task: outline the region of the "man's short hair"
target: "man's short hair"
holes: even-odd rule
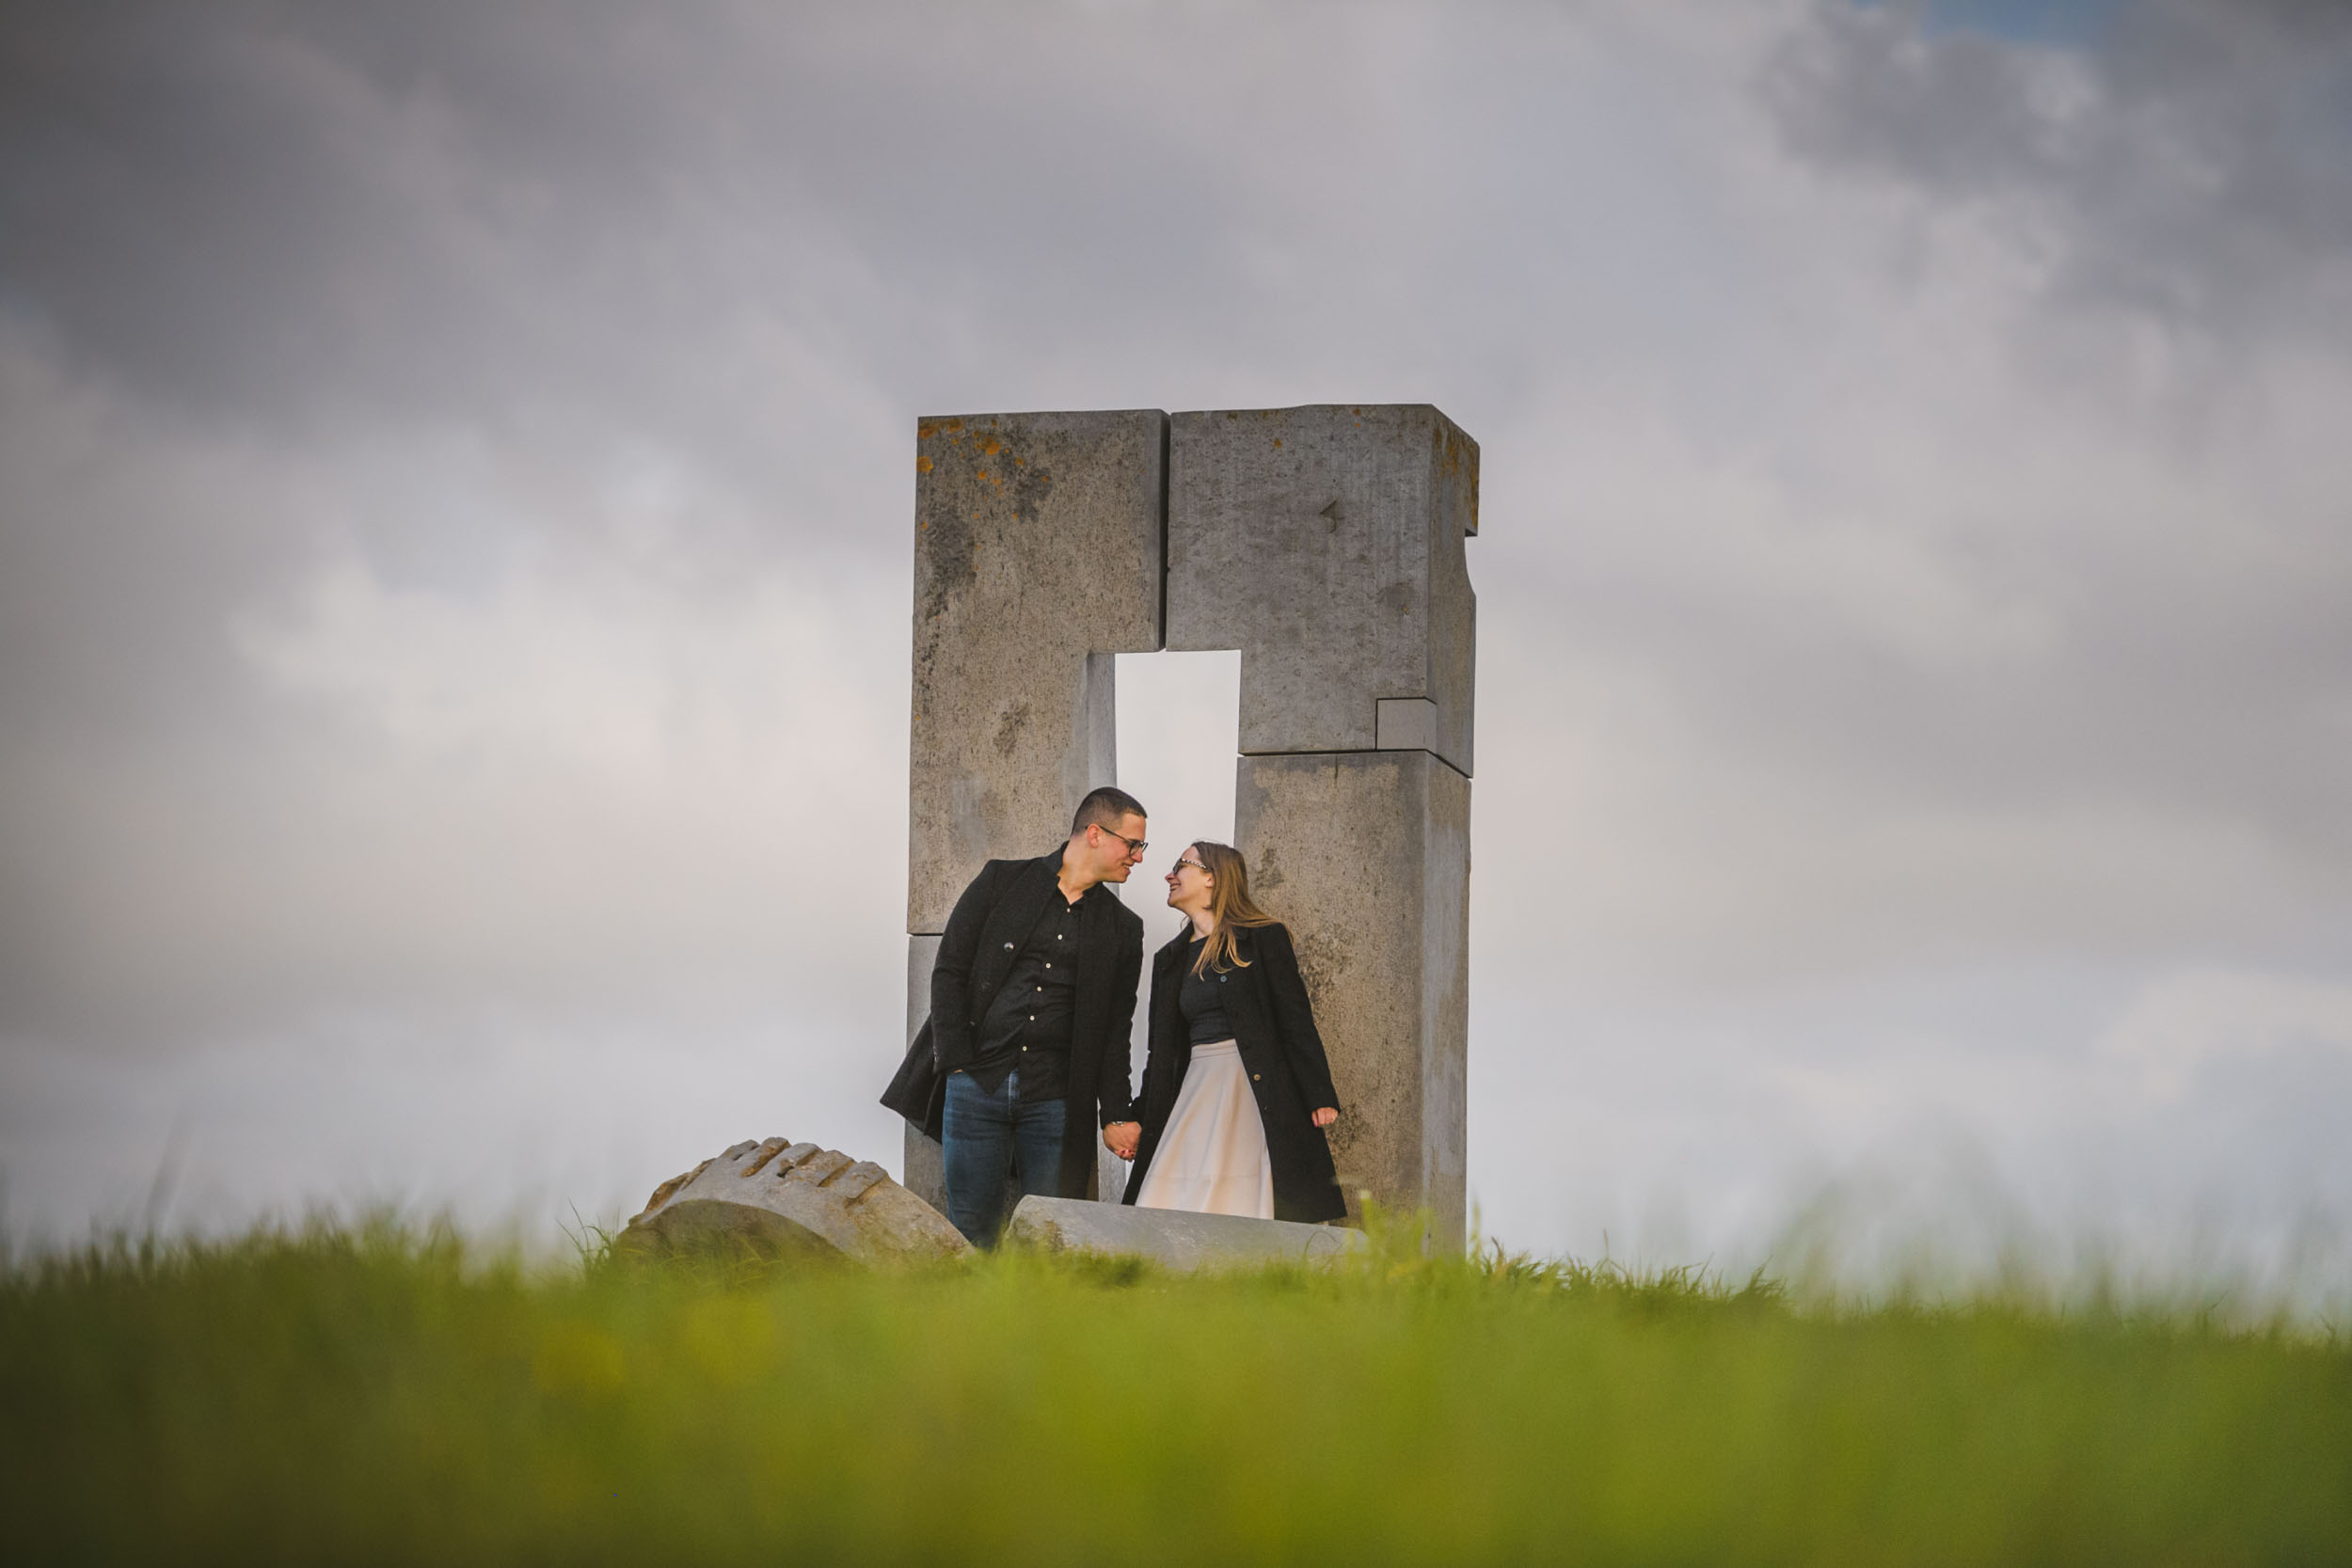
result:
[[[1092,790],[1081,801],[1073,816],[1071,832],[1073,836],[1084,832],[1090,824],[1111,829],[1130,815],[1149,817],[1145,808],[1136,798],[1114,786],[1105,785]]]

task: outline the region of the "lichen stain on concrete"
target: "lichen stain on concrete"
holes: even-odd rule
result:
[[[1274,448],[1279,449],[1282,447],[1283,443],[1279,437],[1275,437],[1272,443]]]
[[[934,422],[919,422],[917,431],[918,440],[930,439],[939,430],[938,424]]]
[[[993,457],[998,454],[1002,450],[1002,442],[994,436],[989,436],[981,442],[981,450],[984,455]]]
[[[932,471],[934,467],[933,460],[927,454],[918,454],[916,467],[918,473],[929,473]]]
[[[994,749],[1002,755],[1011,755],[1031,718],[1031,705],[1024,700],[1016,704],[1004,714],[993,740]]]

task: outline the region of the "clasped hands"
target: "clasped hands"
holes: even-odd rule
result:
[[[1120,1159],[1132,1162],[1136,1157],[1141,1130],[1138,1122],[1128,1121],[1106,1124],[1103,1130],[1103,1140],[1106,1148]],[[1311,1115],[1311,1122],[1317,1128],[1327,1128],[1337,1119],[1339,1113],[1336,1107],[1316,1108]]]

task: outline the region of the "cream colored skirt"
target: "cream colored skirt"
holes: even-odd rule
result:
[[[1274,1217],[1270,1160],[1259,1110],[1234,1040],[1193,1045],[1187,1071],[1136,1203],[1139,1207],[1220,1213],[1269,1219]]]

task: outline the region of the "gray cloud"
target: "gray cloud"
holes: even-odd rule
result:
[[[2291,341],[2342,330],[2352,277],[2352,13],[2324,4],[2163,0],[2117,8],[2095,53],[2031,46],[1971,33],[1922,34],[1919,8],[1824,8],[1783,42],[1761,80],[1790,146],[1831,167],[1871,172],[1945,201],[1978,205],[2014,226],[2046,268],[2049,292],[2065,307],[2104,306],[2137,313],[2205,350],[2238,345],[2249,331]]]

